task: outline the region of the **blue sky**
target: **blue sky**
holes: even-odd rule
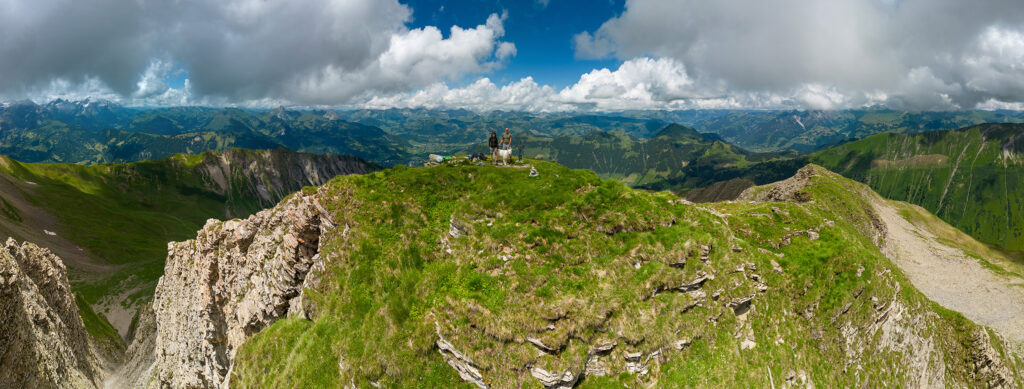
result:
[[[622,12],[625,0],[551,0],[545,5],[538,1],[524,0],[515,1],[487,0],[453,1],[435,0],[418,0],[405,2],[413,9],[413,19],[409,27],[418,28],[430,25],[436,26],[446,33],[452,25],[471,26],[481,23],[491,14],[507,12],[505,40],[515,43],[518,52],[514,59],[503,68],[493,74],[494,81],[502,84],[531,76],[539,83],[562,87],[570,85],[579,80],[579,76],[596,68],[615,67],[622,61],[615,59],[589,60],[576,60],[573,49],[573,36],[583,31],[596,30],[606,21]]]
[[[185,105],[268,107],[400,108],[411,107],[542,112],[703,109],[803,109],[828,110],[877,106],[909,110],[1024,109],[1024,9],[1018,0],[835,0],[815,2],[803,0],[518,0],[191,0],[187,2],[103,0],[0,0],[0,100],[107,99],[129,105],[162,106]]]

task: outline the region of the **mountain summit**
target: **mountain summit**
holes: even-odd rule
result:
[[[634,191],[619,183],[550,163],[532,161],[537,177],[522,169],[467,165],[391,169],[371,174],[339,177],[318,188],[309,188],[246,220],[210,221],[193,240],[173,244],[151,309],[139,321],[148,325],[133,340],[127,370],[153,373],[126,378],[145,385],[210,387],[359,386],[518,387],[525,384],[553,388],[632,385],[797,386],[857,386],[879,383],[912,386],[996,386],[1021,384],[1019,360],[1012,356],[1017,335],[990,331],[929,301],[880,247],[900,224],[890,224],[886,216],[899,214],[866,187],[815,166],[806,167],[790,180],[745,191],[745,201],[696,206],[669,194]]]

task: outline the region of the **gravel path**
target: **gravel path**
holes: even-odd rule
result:
[[[1019,349],[1024,349],[1024,289],[1011,284],[1011,281],[982,267],[978,261],[963,254],[961,250],[944,245],[937,241],[932,233],[905,220],[893,206],[882,200],[872,204],[887,230],[882,249],[885,254],[901,268],[915,286],[930,299],[947,308],[959,312],[972,321],[990,327],[1007,340],[1016,344]]]

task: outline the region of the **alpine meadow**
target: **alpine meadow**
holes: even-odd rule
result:
[[[0,317],[0,388],[846,388],[1024,388],[1024,4],[999,0],[838,0],[829,2],[654,0],[478,0],[202,0],[173,4],[155,1],[0,0]]]

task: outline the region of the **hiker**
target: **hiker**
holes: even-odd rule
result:
[[[509,130],[509,128],[505,128],[504,134],[502,136],[501,140],[499,144],[503,149],[511,150],[512,137],[511,136]]]
[[[489,145],[491,153],[491,157],[492,163],[496,163],[497,157],[497,153],[499,142],[497,137],[496,132],[492,132],[489,139]]]

